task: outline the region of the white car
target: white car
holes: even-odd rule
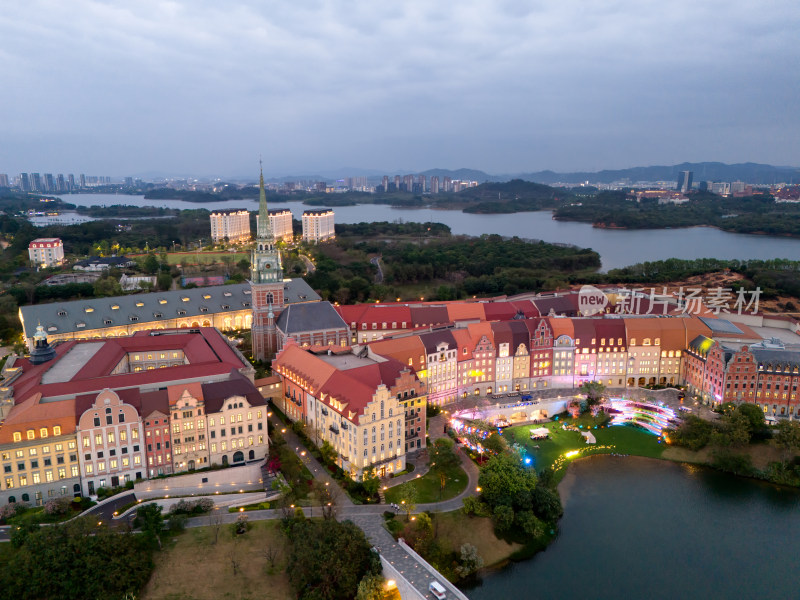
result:
[[[444,600],[446,597],[446,591],[444,587],[440,583],[436,581],[432,581],[429,585],[429,591],[439,600]]]

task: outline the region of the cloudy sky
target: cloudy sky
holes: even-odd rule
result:
[[[259,154],[269,175],[308,174],[343,168],[412,172],[426,169],[470,167],[496,174],[540,170],[588,170],[709,160],[800,165],[800,37],[798,0],[671,0],[511,0],[446,2],[410,0],[400,2],[289,0],[275,2],[138,0],[134,2],[28,0],[5,3],[0,15],[0,172],[82,172],[118,176],[151,172],[205,176],[235,176],[255,172]]]

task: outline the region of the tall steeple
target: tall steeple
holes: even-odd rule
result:
[[[260,159],[259,203],[259,213],[257,239],[261,240],[274,242],[274,237],[269,216],[265,191],[263,173],[263,166]]]
[[[251,263],[251,282],[256,283],[263,283],[282,282],[283,274],[280,253],[275,246],[275,240],[270,221],[264,184],[263,169],[260,161],[259,205],[258,226],[255,246],[252,252]]]
[[[251,333],[253,356],[259,360],[267,360],[273,357],[277,348],[276,320],[285,305],[283,275],[280,252],[276,246],[274,235],[270,221],[264,185],[263,167],[260,167],[259,214],[256,239],[251,258],[251,275],[250,279],[252,312]]]

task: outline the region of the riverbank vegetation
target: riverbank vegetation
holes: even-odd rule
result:
[[[709,465],[720,470],[742,476],[757,478],[779,484],[800,487],[800,423],[783,419],[772,429],[765,424],[763,411],[758,405],[745,403],[738,405],[727,403],[719,407],[720,419],[712,423],[689,414],[678,427],[664,432],[671,444],[687,449],[691,454],[679,455],[680,459]]]
[[[765,234],[779,236],[800,236],[800,205],[793,203],[776,203],[772,196],[766,194],[743,197],[723,197],[707,192],[696,192],[690,195],[688,201],[677,204],[670,202],[662,204],[656,199],[633,200],[623,191],[603,191],[594,196],[582,197],[579,202],[565,203],[554,210],[554,219],[591,223],[597,227],[633,229],[655,229],[709,226],[736,233]]]

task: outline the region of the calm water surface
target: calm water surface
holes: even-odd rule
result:
[[[385,205],[361,205],[335,208],[336,222],[343,223],[398,220],[422,222],[439,222],[447,224],[455,234],[479,235],[489,233],[555,242],[568,243],[591,248],[600,254],[604,271],[640,262],[676,258],[690,259],[704,257],[727,259],[741,259],[800,258],[800,239],[793,239],[729,233],[706,227],[658,230],[619,230],[597,229],[586,223],[554,221],[549,211],[530,212],[507,215],[477,215],[445,210],[395,208]],[[62,196],[66,202],[84,206],[121,204],[185,209],[194,208],[216,209],[241,208],[257,211],[257,200],[245,200],[225,202],[193,203],[176,200],[145,200],[143,196],[99,194],[75,194]],[[303,211],[312,208],[299,202],[283,202],[271,206],[289,208],[296,219],[300,219]]]
[[[597,457],[574,463],[560,488],[565,511],[558,537],[545,552],[485,577],[481,586],[465,591],[472,600],[511,598],[608,599],[675,598],[800,598],[800,571],[795,563],[800,549],[800,493],[689,466],[642,458]]]

